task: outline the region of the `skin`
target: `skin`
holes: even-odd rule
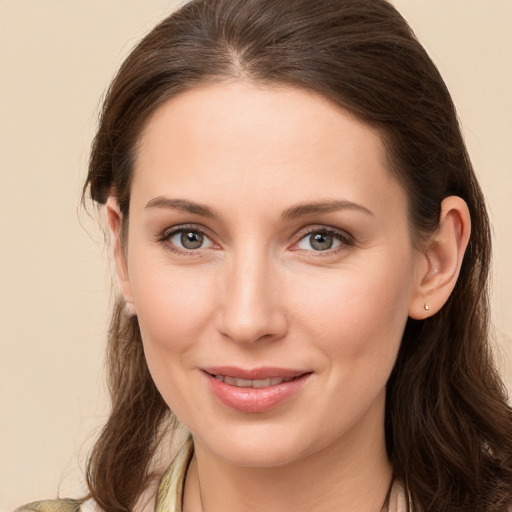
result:
[[[155,383],[171,409],[193,434],[196,452],[186,479],[184,511],[280,511],[381,510],[391,479],[391,467],[386,454],[384,436],[385,385],[394,364],[407,317],[422,318],[439,310],[453,288],[469,233],[469,216],[462,200],[449,197],[443,204],[440,229],[433,243],[422,251],[414,250],[407,218],[407,194],[389,171],[380,134],[322,97],[294,88],[264,88],[243,81],[198,87],[163,104],[150,119],[139,142],[132,184],[128,236],[123,245],[119,239],[121,216],[113,195],[106,204],[122,293],[139,320],[148,365]],[[213,395],[201,369],[222,364],[248,369],[266,366],[300,369],[312,373],[294,397],[264,412],[246,413],[227,407]],[[188,232],[203,233],[203,244],[197,249],[184,249],[179,228],[185,224]],[[320,251],[310,237],[323,231],[333,248]],[[321,202],[322,208],[296,208]]]

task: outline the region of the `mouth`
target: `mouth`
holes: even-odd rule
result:
[[[293,397],[299,394],[310,379],[308,378],[314,373],[310,371],[277,368],[263,368],[248,370],[231,367],[224,367],[220,368],[208,368],[202,370],[207,379],[211,392],[225,407],[246,413],[261,413],[269,411],[282,403],[287,402]]]
[[[209,374],[214,378],[229,385],[241,388],[264,388],[281,384],[287,382],[289,382],[301,377],[302,375],[294,377],[272,377],[265,379],[253,379],[255,380],[238,378],[223,375]]]

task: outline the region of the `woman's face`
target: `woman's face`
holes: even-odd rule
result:
[[[408,231],[406,192],[388,171],[383,144],[377,132],[315,94],[292,88],[262,88],[246,82],[202,86],[170,100],[155,112],[142,135],[135,164],[125,253],[128,278],[123,287],[127,299],[135,303],[147,360],[154,381],[169,406],[193,434],[197,445],[230,462],[251,466],[276,466],[332,448],[346,451],[383,440],[385,385],[393,367],[417,282],[417,262]]]

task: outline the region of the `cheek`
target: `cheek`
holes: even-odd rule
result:
[[[134,265],[130,278],[142,335],[146,351],[152,349],[159,352],[180,353],[185,351],[194,343],[210,322],[215,287],[211,276],[206,273],[199,273],[190,268],[184,271],[165,264],[149,264]]]
[[[392,258],[385,255],[367,259],[360,264],[347,266],[302,282],[302,292],[298,289],[292,290],[290,296],[302,297],[295,304],[296,314],[306,329],[310,329],[309,336],[318,342],[319,347],[330,353],[332,360],[344,362],[353,369],[356,361],[366,364],[370,367],[377,361],[381,363],[387,360],[388,366],[392,366],[398,350],[408,316],[408,311],[413,281],[413,257],[394,254]]]
[[[205,331],[211,328],[211,313],[215,287],[211,281],[203,274],[200,279],[195,271],[179,271],[167,265],[143,265],[138,269],[134,267],[132,277],[134,298],[137,306],[137,313],[147,364],[155,385],[172,411],[183,421],[201,413],[200,404],[189,400],[188,396],[194,396],[194,383],[190,381],[190,373],[195,367],[198,340],[205,338]]]

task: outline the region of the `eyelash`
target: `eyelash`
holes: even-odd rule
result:
[[[209,248],[188,249],[179,247],[169,241],[173,238],[173,237],[181,233],[190,232],[202,235],[213,244],[215,244],[210,236],[203,227],[195,225],[180,225],[182,226],[177,226],[169,230],[164,231],[157,241],[166,246],[166,248],[175,253],[188,256],[200,256],[204,250]]]
[[[320,257],[324,255],[332,255],[355,245],[355,241],[352,235],[344,231],[330,227],[322,226],[311,226],[297,234],[292,247],[312,236],[317,234],[331,236],[341,244],[334,248],[329,248],[325,250],[304,249],[296,248],[290,250],[297,251],[301,251],[305,253],[309,253],[309,257]],[[204,250],[210,249],[210,247],[191,249],[182,248],[169,241],[175,236],[187,231],[201,235],[213,245],[217,245],[203,227],[195,225],[181,225],[165,231],[156,241],[165,245],[168,249],[177,254],[189,256],[198,256],[202,254]]]
[[[297,241],[294,243],[294,247],[307,238],[317,234],[331,236],[340,243],[337,247],[324,250],[302,249],[298,248],[292,250],[297,251],[302,251],[308,254],[309,257],[319,257],[336,254],[355,245],[355,240],[353,236],[344,231],[329,227],[318,225],[320,226],[311,226],[300,232],[296,237]]]

